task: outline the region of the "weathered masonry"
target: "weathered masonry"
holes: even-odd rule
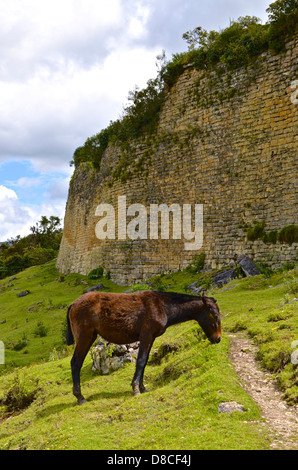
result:
[[[126,196],[127,205],[138,204],[148,207],[152,204],[192,204],[203,204],[204,212],[203,245],[199,252],[205,252],[207,264],[213,267],[229,264],[235,256],[245,253],[256,261],[261,260],[274,268],[297,258],[297,244],[265,243],[260,240],[248,242],[244,228],[258,222],[265,222],[267,230],[279,230],[290,224],[297,224],[297,204],[298,182],[297,178],[298,54],[297,37],[287,44],[286,53],[276,54],[264,53],[254,65],[236,72],[203,72],[188,68],[168,93],[161,113],[157,132],[149,137],[131,141],[125,149],[111,146],[106,149],[99,172],[88,164],[82,164],[76,170],[70,186],[65,218],[64,234],[57,263],[58,269],[63,273],[73,272],[86,273],[100,265],[111,272],[112,279],[124,284],[143,280],[157,273],[180,269],[187,266],[196,252],[185,250],[185,240],[181,239],[140,239],[120,238],[100,240],[96,237],[95,228],[99,220],[96,211],[97,205],[105,203],[114,206],[116,218],[118,196]],[[112,177],[115,168],[119,168],[119,177]]]

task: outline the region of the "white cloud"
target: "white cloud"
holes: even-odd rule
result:
[[[61,64],[61,70],[56,71],[45,67],[37,69],[35,73],[27,82],[1,83],[0,92],[0,100],[3,113],[0,114],[0,139],[2,143],[0,153],[0,158],[5,159],[10,156],[28,158],[40,170],[54,170],[59,168],[67,173],[68,164],[76,147],[82,144],[88,136],[98,132],[108,124],[110,120],[118,117],[129,90],[133,89],[135,84],[143,87],[152,75],[151,71],[155,68],[155,57],[160,51],[156,49],[148,51],[140,47],[132,49],[120,48],[112,52],[102,64],[95,64],[88,68],[81,68],[79,64],[72,62]]]
[[[22,233],[17,231],[20,228],[24,235],[28,225],[28,231],[29,229],[28,222],[31,218],[32,214],[31,211],[26,208],[22,208],[19,201],[16,192],[2,185],[0,187],[0,241],[4,241],[9,238],[17,235]]]
[[[68,166],[76,147],[83,144],[87,137],[96,133],[108,125],[109,121],[118,118],[129,91],[136,85],[143,87],[155,72],[155,58],[161,49],[156,47],[147,47],[135,41],[146,35],[146,24],[151,10],[141,2],[114,0],[103,2],[96,0],[42,0],[10,0],[10,2],[0,2],[0,102],[1,106],[0,121],[0,162],[9,158],[30,160],[38,171],[54,171],[58,169],[68,174]]]
[[[21,177],[15,182],[11,182],[10,184],[18,188],[30,189],[31,188],[40,186],[42,184],[42,180],[41,177]]]
[[[0,22],[1,56],[5,58],[2,64],[2,73],[17,72],[15,78],[22,81],[22,75],[30,73],[39,65],[44,63],[55,67],[59,59],[72,56],[77,58],[84,48],[88,59],[88,49],[94,52],[96,47],[98,56],[104,49],[104,38],[107,33],[121,27],[123,23],[123,9],[120,0],[99,1],[95,0],[41,0],[11,0],[7,2],[1,1],[0,6]],[[101,39],[101,43],[95,41]],[[92,40],[96,43],[92,46]]]
[[[8,199],[13,199],[11,200],[17,199],[17,196],[14,190],[8,188],[2,185],[0,185],[0,201],[2,201]]]
[[[128,35],[133,38],[140,38],[145,36],[147,32],[146,26],[148,19],[150,15],[150,10],[148,6],[143,5],[140,3],[138,3],[134,12],[134,16],[131,17],[129,21],[128,31]]]
[[[228,25],[229,19],[248,14],[262,16],[269,4],[268,0],[184,0],[11,0],[0,0],[0,162],[13,161],[29,161],[33,164],[32,179],[30,174],[6,177],[16,192],[3,185],[0,189],[0,241],[7,237],[26,234],[41,215],[57,215],[63,218],[68,179],[73,170],[69,166],[75,148],[83,144],[86,138],[98,132],[121,114],[129,92],[136,85],[143,88],[148,80],[156,75],[156,55],[165,49],[170,59],[171,53],[187,49],[181,38],[185,31],[200,25],[207,29],[217,29]],[[40,197],[35,206],[25,193],[38,194],[39,189]],[[45,178],[46,173],[57,176],[57,182]],[[41,187],[46,180],[47,187]]]
[[[53,194],[50,193],[51,198],[40,204],[22,204],[15,191],[0,184],[0,241],[5,241],[10,238],[14,238],[18,235],[25,236],[30,233],[30,227],[36,224],[36,222],[40,220],[42,215],[49,217],[53,215],[60,217],[63,223],[65,208],[65,200],[66,198],[65,191],[68,186],[69,179],[60,181],[52,184],[52,188]]]
[[[86,138],[107,126],[110,121],[118,118],[129,91],[136,85],[143,88],[148,80],[156,75],[155,59],[162,49],[170,48],[170,52],[177,52],[183,42],[181,38],[183,32],[200,24],[207,29],[225,26],[230,18],[243,14],[257,14],[265,9],[264,0],[226,0],[204,0],[197,2],[186,0],[87,0],[0,0],[0,143],[0,162],[12,158],[23,158],[31,161],[39,171],[53,171],[58,167],[66,173],[69,162],[76,147],[83,144]]]

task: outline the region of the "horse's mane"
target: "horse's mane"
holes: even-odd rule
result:
[[[165,297],[170,301],[174,303],[182,303],[191,302],[198,299],[202,300],[204,299],[200,296],[196,295],[183,294],[174,292],[154,291],[155,292]],[[205,297],[205,299],[208,299],[216,303],[215,299],[211,297]]]

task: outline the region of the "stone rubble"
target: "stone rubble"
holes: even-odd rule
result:
[[[102,338],[100,338],[96,346],[91,349],[91,356],[93,360],[92,371],[98,371],[102,375],[107,375],[123,366],[125,363],[130,362],[135,363],[137,358],[139,346],[139,342],[123,345],[117,345],[106,341]]]

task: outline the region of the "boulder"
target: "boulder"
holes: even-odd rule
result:
[[[26,296],[31,292],[27,290],[22,292],[21,291],[18,295],[17,293],[17,297],[22,297]]]
[[[252,260],[247,256],[243,254],[237,259],[236,263],[241,266],[241,268],[245,275],[249,277],[250,276],[256,276],[261,274],[260,272]]]
[[[204,286],[197,287],[198,283],[198,281],[195,281],[195,282],[188,286],[187,288],[193,293],[197,295],[200,295],[203,290],[204,290]]]
[[[99,284],[96,285],[89,288],[89,290],[88,288],[86,292],[90,292],[97,291],[104,289],[104,286],[103,285],[99,283]]]
[[[107,375],[123,366],[127,362],[136,362],[139,346],[138,342],[130,344],[122,345],[118,345],[108,342],[101,338],[100,338],[96,346],[91,350],[91,354],[93,362],[92,370],[97,370],[103,375]]]
[[[228,283],[236,277],[236,272],[234,268],[228,270],[222,271],[218,273],[213,277],[212,282],[218,286],[221,287],[226,284]]]
[[[218,409],[218,413],[231,413],[235,411],[238,411],[243,413],[245,411],[243,405],[240,404],[236,402],[232,401],[233,402],[224,402],[220,403]]]

